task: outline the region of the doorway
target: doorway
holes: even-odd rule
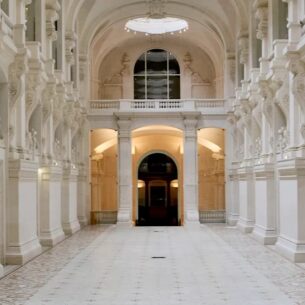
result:
[[[176,164],[170,157],[162,153],[154,153],[147,156],[140,164],[138,170],[138,218],[136,222],[138,226],[176,226],[180,224],[178,216],[178,173]]]

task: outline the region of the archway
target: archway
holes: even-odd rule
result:
[[[162,153],[154,153],[145,157],[140,164],[138,168],[138,179],[137,183],[138,191],[138,214],[137,225],[142,226],[172,226],[179,225],[178,212],[178,171],[175,162],[168,156]]]

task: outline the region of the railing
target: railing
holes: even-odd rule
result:
[[[213,210],[211,211],[199,211],[200,218],[200,222],[203,223],[224,223],[226,218],[226,211],[224,210]]]
[[[12,39],[13,39],[13,24],[7,15],[0,9],[0,31],[7,35]]]
[[[227,113],[228,109],[227,101],[223,99],[189,99],[187,100],[94,100],[89,102],[89,114],[93,115],[106,114],[110,114],[114,112],[174,112],[197,111],[204,113],[211,114],[222,114]]]

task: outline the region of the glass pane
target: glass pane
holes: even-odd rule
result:
[[[170,53],[169,54],[169,74],[180,74],[180,69],[179,64],[175,57]]]
[[[145,73],[145,54],[143,54],[138,60],[136,63],[134,70],[134,74],[137,75],[144,75]]]
[[[169,79],[169,99],[180,99],[180,76],[170,76]]]
[[[148,76],[147,79],[147,99],[167,99],[167,76]]]
[[[147,74],[167,74],[167,52],[163,50],[155,49],[156,50],[151,50],[147,52]]]
[[[134,98],[137,99],[145,99],[145,77],[143,76],[135,76],[134,79]]]

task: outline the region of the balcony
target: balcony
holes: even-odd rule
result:
[[[217,99],[198,99],[176,100],[125,100],[93,100],[89,102],[89,108],[88,112],[89,116],[99,116],[112,115],[119,112],[126,113],[166,113],[199,112],[203,115],[226,115],[230,108],[231,104],[231,100]]]

